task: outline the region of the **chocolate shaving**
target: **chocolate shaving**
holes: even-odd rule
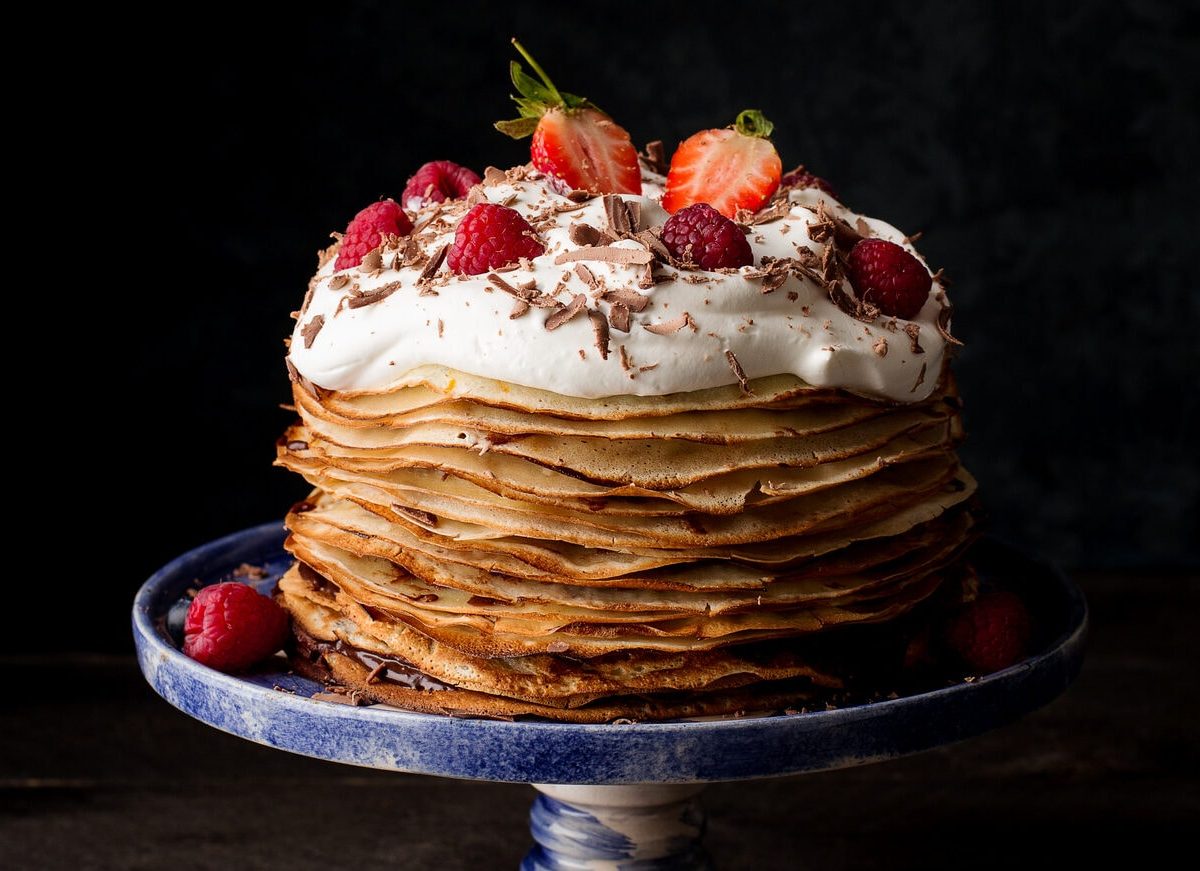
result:
[[[494,166],[490,166],[485,169],[483,177],[483,184],[487,186],[492,186],[504,183],[509,180],[506,172]]]
[[[817,222],[808,226],[808,234],[811,239],[819,243],[825,243],[832,240],[835,245],[847,251],[863,237],[846,222],[828,211],[824,201],[820,201],[817,208]]]
[[[631,370],[632,367],[630,359],[625,346],[620,344],[619,349],[619,354],[620,364],[623,370],[627,372]]]
[[[856,219],[855,228],[860,235],[865,238],[869,238],[873,235],[870,227],[861,216]]]
[[[734,217],[735,222],[747,227],[768,223],[788,216],[792,209],[792,204],[785,198],[781,198],[756,212],[743,209],[737,210]]]
[[[748,395],[753,395],[753,391],[750,389],[749,382],[741,365],[734,353],[730,350],[725,350],[725,356],[727,361],[741,388],[742,392]]]
[[[594,310],[589,310],[587,313],[588,317],[592,324],[596,348],[599,352],[602,359],[607,360],[609,353],[609,327],[608,322],[601,312]]]
[[[612,304],[621,304],[633,312],[641,312],[650,304],[650,298],[630,289],[619,289],[604,293],[602,298]]]
[[[585,223],[575,223],[570,226],[568,233],[568,237],[572,243],[581,246],[596,246],[601,240],[603,235],[599,229]],[[613,241],[610,236],[607,241]]]
[[[498,289],[515,297],[526,302],[530,302],[538,296],[537,292],[533,288],[520,287],[522,288],[515,287],[507,282],[494,272],[487,274],[487,279],[489,283]]]
[[[430,512],[401,505],[397,503],[393,503],[391,507],[394,511],[411,519],[419,523],[429,526],[438,526],[438,517]]]
[[[909,323],[904,326],[904,331],[907,335],[910,341],[910,349],[912,354],[920,354],[925,353],[919,342],[920,326],[915,323]]]
[[[915,392],[924,382],[926,371],[926,364],[922,363],[921,367],[916,380],[909,393]]]
[[[628,202],[616,195],[604,195],[603,202],[610,230],[619,238],[627,238],[639,232],[640,228],[641,213],[640,204]]]
[[[612,328],[620,332],[629,333],[631,322],[630,308],[620,303],[613,303],[610,311],[609,318]]]
[[[304,345],[306,349],[311,348],[325,321],[323,315],[317,314],[300,330],[304,341]]]
[[[664,143],[660,140],[654,140],[646,144],[644,153],[639,153],[639,157],[647,169],[656,174],[665,176],[669,170]]]
[[[471,187],[466,198],[466,205],[470,208],[480,204],[488,202],[488,198],[481,184],[477,184]]]
[[[437,334],[440,339],[443,335],[444,331],[444,322],[440,317],[437,322]]]
[[[338,290],[347,285],[350,281],[350,277],[346,274],[341,274],[335,275],[330,279],[329,288],[332,290]]]
[[[583,203],[595,198],[597,194],[584,190],[574,189],[568,192],[565,196],[569,200],[576,203]]]
[[[949,330],[949,326],[953,307],[942,293],[939,300],[943,306],[938,313],[935,323],[936,329],[945,342],[956,347],[963,347],[963,342],[951,334]]]
[[[377,248],[368,252],[363,258],[357,269],[363,273],[370,273],[382,271],[383,265],[381,250]]]
[[[598,282],[589,267],[582,263],[577,263],[574,267],[574,272],[585,285],[592,289],[598,288]]]
[[[652,333],[659,335],[670,335],[675,333],[686,326],[691,328],[694,332],[698,330],[698,326],[687,311],[670,321],[648,324],[643,324],[644,329]]]
[[[643,265],[651,262],[654,258],[650,251],[607,246],[583,248],[561,253],[555,258],[554,263],[560,265],[569,262],[584,260],[607,262],[626,265]]]
[[[322,395],[321,389],[308,379],[301,374],[289,358],[285,358],[285,364],[288,371],[290,381],[297,384],[308,393],[315,398],[320,399]]]
[[[514,305],[509,317],[511,319],[516,319],[526,314],[530,309],[529,303],[519,298],[514,300]]]
[[[546,331],[553,331],[578,315],[586,307],[586,297],[582,294],[575,294],[568,305],[561,307],[547,318],[544,324]]]
[[[440,267],[445,258],[449,245],[445,244],[436,251],[425,265],[418,277],[417,284],[421,284],[430,280]]]
[[[639,241],[654,255],[655,259],[663,263],[672,264],[674,260],[670,252],[662,241],[658,232],[654,228],[640,231],[633,237]]]
[[[880,357],[886,357],[888,350],[888,343],[886,339],[887,338],[879,337],[873,346],[873,351]]]
[[[351,296],[347,300],[347,306],[352,309],[358,308],[377,303],[385,299],[401,288],[402,283],[394,280],[372,291],[361,293]]]

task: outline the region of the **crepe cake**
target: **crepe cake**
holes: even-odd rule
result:
[[[278,585],[277,598],[293,618],[295,668],[363,700],[441,714],[599,722],[724,715],[801,708],[877,683],[898,668],[911,621],[940,598],[957,599],[970,573],[962,555],[975,535],[974,480],[959,464],[960,404],[948,363],[956,341],[949,332],[949,302],[938,274],[908,319],[873,306],[848,275],[853,245],[884,239],[926,268],[903,232],[849,209],[809,175],[780,186],[760,208],[734,213],[753,260],[738,267],[705,268],[665,246],[664,176],[644,158],[637,193],[570,189],[559,176],[533,164],[487,173],[459,196],[410,200],[396,232],[378,232],[368,250],[356,225],[321,254],[290,341],[287,360],[298,419],[278,441],[278,464],[303,476],[315,489],[287,515],[287,548],[297,560]],[[540,252],[473,273],[448,255],[472,229],[479,205],[501,206],[521,217]]]

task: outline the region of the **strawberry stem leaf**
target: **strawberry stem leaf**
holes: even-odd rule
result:
[[[533,134],[536,129],[538,120],[548,111],[555,109],[569,111],[580,108],[598,108],[585,98],[574,94],[559,91],[542,68],[515,38],[511,41],[520,54],[530,65],[541,81],[531,77],[517,61],[510,62],[510,77],[518,95],[511,96],[518,108],[518,118],[494,123],[495,128],[514,138],[522,138]]]
[[[734,124],[734,129],[744,135],[757,138],[766,138],[771,135],[774,125],[765,117],[761,111],[747,109],[738,114]]]
[[[544,88],[552,97],[543,101],[549,104],[561,107],[566,105],[563,95],[559,92],[543,69],[519,42],[515,37],[511,39],[512,44],[540,78],[544,84]],[[524,74],[519,64],[513,61],[511,67],[514,84],[523,95],[532,96],[521,89],[521,85],[517,81],[518,74],[532,82],[532,79]]]

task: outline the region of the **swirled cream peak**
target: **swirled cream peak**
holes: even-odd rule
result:
[[[642,196],[620,195],[630,209],[614,208],[617,199],[598,197],[579,202],[560,194],[539,174],[520,168],[505,175],[494,170],[473,196],[514,208],[529,220],[545,244],[545,254],[493,275],[455,276],[439,258],[469,204],[463,201],[434,204],[417,213],[413,235],[369,254],[360,267],[335,272],[333,257],[326,257],[314,278],[290,343],[289,360],[299,373],[320,387],[335,390],[384,390],[418,366],[431,364],[571,396],[658,395],[737,383],[740,372],[749,378],[791,373],[811,385],[903,402],[923,401],[936,386],[946,354],[946,341],[937,321],[948,304],[937,280],[919,316],[908,322],[855,309],[844,279],[829,287],[820,274],[832,218],[859,232],[912,248],[902,233],[888,224],[852,212],[816,188],[795,190],[760,214],[748,233],[755,265],[717,272],[681,268],[651,259],[654,240],[628,231],[661,226],[668,217],[659,205],[662,177],[647,175]]]

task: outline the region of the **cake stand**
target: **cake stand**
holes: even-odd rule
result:
[[[284,530],[273,522],[214,541],[177,558],[145,582],[134,602],[133,627],[140,667],[153,689],[184,713],[224,731],[275,748],[345,764],[450,777],[533,784],[538,791],[529,818],[534,845],[520,866],[527,871],[602,869],[685,869],[710,867],[700,842],[705,818],[697,797],[706,782],[759,778],[853,766],[895,758],[964,739],[1006,723],[1051,701],[1068,686],[1080,669],[1087,621],[1086,604],[1078,588],[1060,573],[993,539],[978,543],[972,557],[982,574],[1021,592],[1035,615],[1037,652],[1022,663],[968,683],[871,704],[798,714],[661,723],[586,725],[459,718],[412,713],[380,705],[357,707],[310,698],[323,687],[290,673],[282,656],[249,675],[228,676],[185,658],[172,634],[186,589],[227,578],[243,563],[263,567],[267,574],[253,582],[268,590],[290,562],[281,548]]]

